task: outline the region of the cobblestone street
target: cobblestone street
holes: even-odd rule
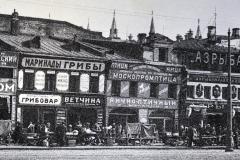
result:
[[[2,150],[0,153],[1,160],[8,160],[12,159],[23,160],[29,159],[30,160],[34,159],[35,160],[43,160],[47,159],[54,160],[80,159],[99,160],[128,160],[132,159],[137,160],[160,160],[158,159],[165,160],[171,159],[182,160],[194,160],[192,159],[203,160],[209,159],[214,160],[214,159],[219,160],[239,160],[240,155],[240,151],[236,150],[233,152],[226,152],[223,150],[196,150],[198,149],[190,150],[146,150],[140,150],[130,149],[128,150],[122,149],[120,150]]]

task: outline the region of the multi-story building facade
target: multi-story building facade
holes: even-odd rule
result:
[[[227,100],[229,96],[227,86],[228,88],[227,60],[228,48],[221,46],[217,41],[214,29],[214,26],[210,26],[208,33],[208,38],[202,40],[190,38],[187,40],[180,41],[175,44],[173,52],[178,56],[179,63],[185,66],[185,71],[181,90],[180,121],[181,124],[188,125],[210,124],[216,127],[220,126],[226,126],[226,113],[228,105],[227,104]],[[234,111],[235,119],[239,121],[239,115],[238,115],[240,99],[239,95],[240,91],[239,84],[240,79],[240,75],[238,67],[239,63],[239,52],[237,49],[231,48],[232,82],[232,99]]]

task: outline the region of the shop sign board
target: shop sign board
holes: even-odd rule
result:
[[[103,102],[103,99],[99,97],[88,96],[82,95],[83,96],[79,95],[81,96],[73,95],[69,95],[71,96],[64,96],[64,103],[67,104],[73,104],[81,106],[101,106]]]
[[[213,52],[201,51],[197,51],[195,52],[189,52],[187,60],[188,58],[189,63],[187,63],[189,68],[192,69],[206,70],[215,71],[222,71],[226,72],[227,70],[227,52],[217,53]],[[231,56],[231,60],[232,72],[234,72],[239,73],[240,59],[240,55],[235,53],[234,55],[234,52]]]
[[[56,79],[56,87],[58,91],[64,91],[68,90],[69,84],[69,74],[64,72],[59,72],[58,74],[57,72]]]
[[[182,71],[182,67],[172,66],[161,66],[152,64],[151,66],[151,64],[147,65],[137,65],[125,63],[117,62],[113,62],[111,65],[111,69],[126,70],[132,69],[133,70],[150,70],[158,72],[167,73],[181,73]],[[149,63],[151,63],[150,61]],[[154,63],[153,61],[152,63]]]
[[[38,105],[57,106],[61,105],[61,103],[62,99],[60,95],[48,95],[32,94],[20,94],[19,97],[19,101],[18,99],[19,104],[34,105]]]
[[[16,79],[12,79],[2,78],[0,80],[0,94],[5,94],[12,95],[16,93],[16,86],[17,84]]]
[[[6,67],[15,68],[17,67],[18,57],[17,53],[11,52],[1,52],[0,55],[0,67]]]
[[[138,98],[134,98],[116,97],[107,97],[107,106],[112,107],[126,107],[143,108],[148,108],[165,109],[176,109],[178,108],[178,104],[177,100],[163,99],[156,99]]]
[[[227,76],[215,75],[205,75],[198,73],[200,74],[190,74],[189,77],[189,81],[194,82],[200,82],[215,83],[226,83],[224,84],[228,83],[228,78]],[[234,84],[240,84],[240,78],[238,77],[231,77],[231,82]]]
[[[163,83],[171,83],[178,84],[182,81],[180,81],[180,77],[176,75],[170,74],[166,74],[155,72],[154,73],[142,72],[125,71],[119,70],[110,70],[109,73],[109,79],[123,80],[132,81],[141,81],[146,82]]]
[[[22,66],[25,67],[42,68],[51,69],[70,70],[89,71],[94,71],[101,72],[105,70],[105,63],[97,62],[80,61],[68,60],[54,59],[38,58],[28,57],[24,57],[22,60]]]

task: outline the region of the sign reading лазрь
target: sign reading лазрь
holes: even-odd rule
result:
[[[62,100],[60,95],[48,95],[26,94],[20,94],[19,97],[19,103],[21,104],[38,105],[61,105],[61,100]]]
[[[107,97],[107,106],[116,107],[128,107],[145,108],[151,108],[168,109],[177,109],[178,104],[176,100],[171,100],[163,99],[165,100],[157,99],[153,99],[137,98],[133,98],[115,97]]]
[[[78,61],[66,60],[54,59],[36,58],[28,57],[24,57],[22,60],[22,66],[25,67],[44,68],[55,69],[74,70],[80,70],[93,71],[97,71],[101,72],[104,71],[105,67],[105,64],[103,63],[96,62]]]

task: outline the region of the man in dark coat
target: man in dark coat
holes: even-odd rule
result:
[[[193,139],[194,135],[194,131],[192,126],[191,125],[188,129],[188,133],[187,131],[188,135],[188,147],[192,147]]]
[[[234,141],[234,148],[237,149],[238,149],[238,137],[239,135],[238,130],[239,132],[238,127],[235,127],[234,130],[233,134],[235,135],[233,135]]]
[[[65,145],[66,137],[66,129],[65,124],[63,121],[62,124],[58,124],[56,128],[56,131],[55,131],[57,143],[61,146],[64,146]]]

